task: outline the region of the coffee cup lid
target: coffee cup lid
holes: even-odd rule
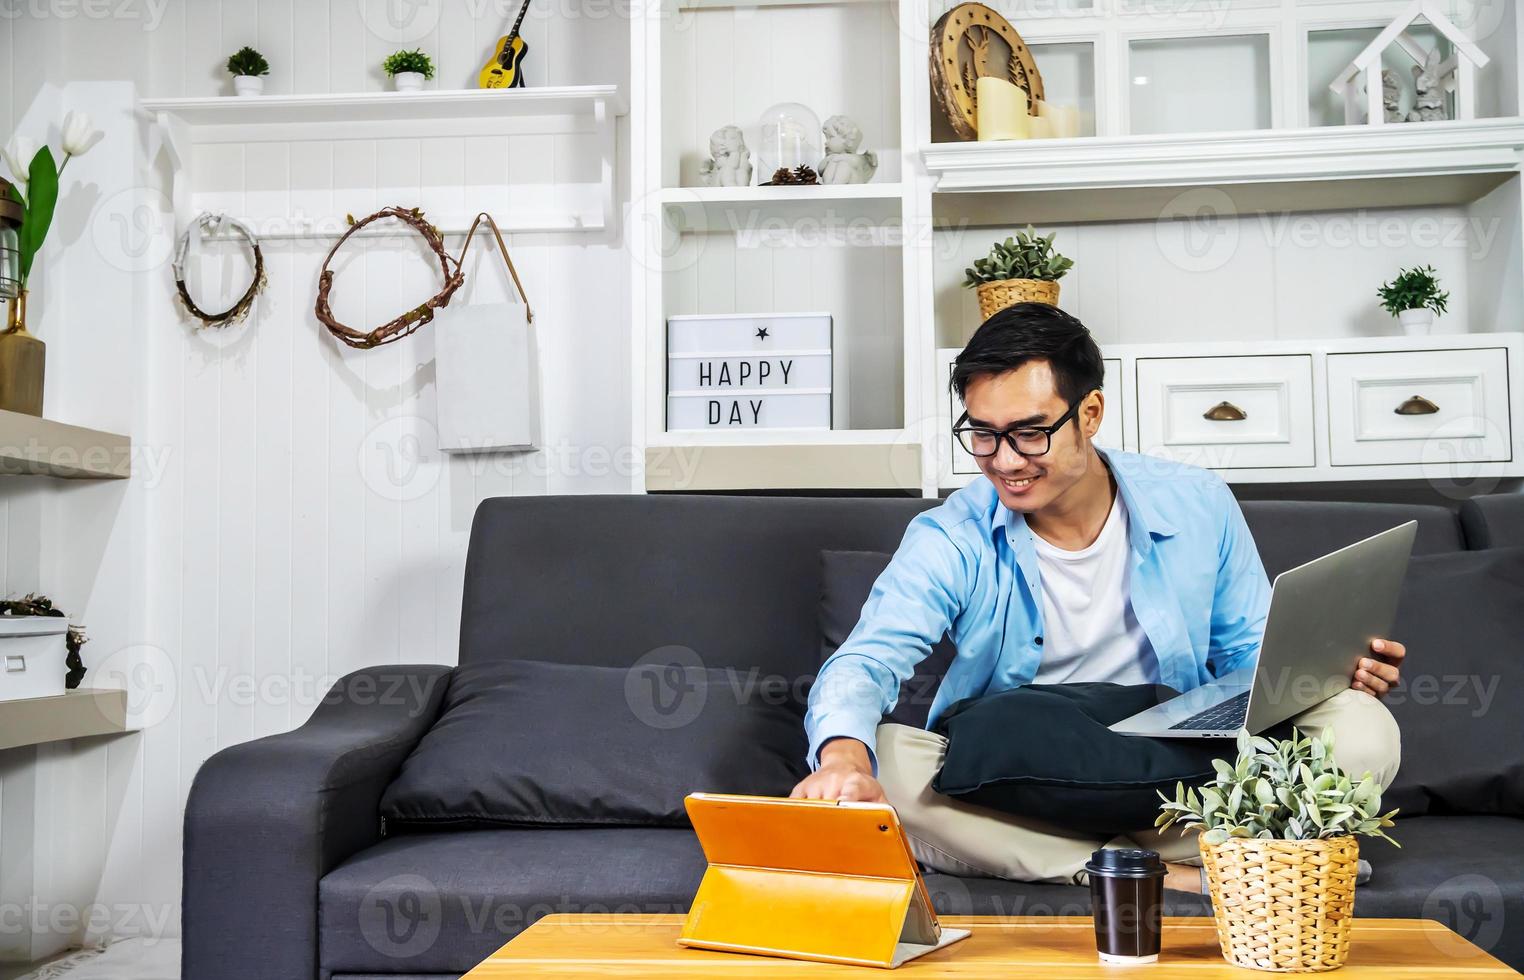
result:
[[[1159,854],[1152,850],[1137,848],[1107,848],[1093,852],[1091,860],[1086,866],[1086,870],[1092,874],[1116,877],[1148,877],[1164,875],[1166,870]]]

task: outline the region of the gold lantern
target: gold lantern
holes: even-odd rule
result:
[[[0,298],[9,300],[10,308],[7,327],[0,335],[0,409],[38,416],[42,415],[45,362],[45,344],[27,331],[25,324],[26,291],[21,281],[19,235],[25,212],[14,196],[12,183],[0,178]]]

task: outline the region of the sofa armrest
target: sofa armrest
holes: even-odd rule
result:
[[[207,760],[194,778],[186,807],[183,872],[183,978],[203,978],[312,978],[318,975],[318,880],[337,864],[380,840],[379,800],[405,759],[438,717],[451,668],[432,664],[366,668],[340,679],[306,723],[295,730],[223,749]]]

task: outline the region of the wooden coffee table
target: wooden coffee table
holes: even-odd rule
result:
[[[676,943],[685,917],[678,915],[550,915],[539,920],[466,975],[462,980],[502,980],[543,977],[698,978],[763,978],[781,974],[866,980],[878,974],[875,969],[680,948]],[[1132,967],[1104,966],[1097,960],[1092,920],[1088,917],[1038,917],[943,917],[944,925],[973,929],[970,938],[913,961],[892,972],[896,976],[987,978],[993,977],[1118,978],[1123,975],[1140,980],[1203,980],[1268,976],[1228,965],[1222,958],[1211,918],[1166,918],[1161,957],[1156,965]],[[1348,964],[1335,975],[1344,980],[1360,978],[1479,978],[1519,976],[1507,966],[1437,922],[1421,919],[1356,919]]]

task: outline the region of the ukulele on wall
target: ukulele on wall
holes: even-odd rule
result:
[[[479,77],[479,87],[484,89],[517,88],[525,86],[522,70],[522,63],[527,53],[527,44],[520,36],[519,31],[530,1],[525,0],[509,33],[499,39],[492,58],[483,69]]]

